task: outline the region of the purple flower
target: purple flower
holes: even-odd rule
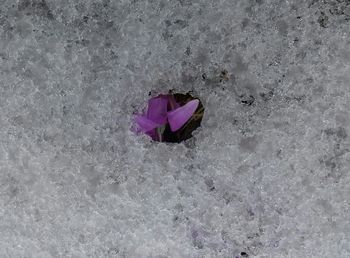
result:
[[[177,108],[169,112],[167,112],[167,116],[170,127],[172,132],[174,132],[181,128],[192,116],[196,110],[199,104],[199,99],[195,99],[190,101],[183,106]]]
[[[162,134],[164,131],[167,124],[169,124],[171,132],[175,132],[181,128],[192,116],[196,110],[199,104],[199,100],[195,99],[188,102],[185,105],[181,106],[176,101],[173,95],[169,94],[167,95],[160,95],[156,97],[151,98],[148,103],[147,111],[142,114],[136,115],[135,120],[139,130],[138,131],[146,134],[152,137],[152,139],[158,141],[162,141]]]

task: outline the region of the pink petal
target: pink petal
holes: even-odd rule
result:
[[[146,132],[154,129],[160,125],[156,123],[149,119],[144,116],[140,115],[139,115],[135,117],[135,121],[138,125],[140,127],[141,131]]]
[[[156,123],[160,125],[162,125],[166,123],[167,121],[167,109],[168,99],[165,97],[159,96],[161,97],[156,97],[149,100],[147,114],[147,118]]]
[[[172,132],[174,132],[181,128],[191,117],[197,108],[199,104],[199,99],[194,99],[196,100],[189,101],[187,104],[172,111],[168,112],[168,119],[170,126]]]

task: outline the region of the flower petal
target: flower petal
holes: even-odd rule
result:
[[[135,117],[135,121],[138,125],[140,127],[141,131],[146,132],[151,130],[154,129],[160,125],[156,123],[142,115],[139,115]]]
[[[172,111],[168,112],[168,119],[170,126],[172,132],[174,132],[181,128],[191,117],[197,108],[199,104],[199,100],[198,99],[194,99],[183,106],[176,109]]]
[[[147,114],[147,118],[152,121],[160,125],[162,125],[166,123],[167,121],[167,109],[168,99],[165,97],[159,96],[161,97],[156,97],[149,100]]]

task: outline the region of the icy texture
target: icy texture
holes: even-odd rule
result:
[[[242,251],[253,257],[350,257],[350,84],[350,1],[326,0],[322,1],[220,0],[163,0],[157,1],[91,0],[1,0],[0,8],[0,257],[176,257],[237,257]],[[201,129],[196,131],[195,137],[182,144],[152,143],[147,136],[136,137],[130,130],[131,114],[142,109],[150,91],[154,95],[172,89],[186,92],[192,90],[200,97],[206,108]]]

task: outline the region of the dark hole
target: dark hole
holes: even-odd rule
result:
[[[254,103],[255,99],[254,96],[250,95],[248,97],[242,96],[243,98],[241,101],[241,103],[245,105],[250,106]]]
[[[249,255],[245,252],[241,252],[241,256],[244,257],[249,257]]]
[[[227,82],[229,79],[228,71],[226,70],[222,70],[220,74],[220,82]]]

